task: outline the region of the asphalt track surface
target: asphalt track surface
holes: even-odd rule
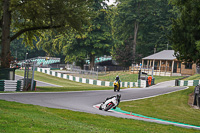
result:
[[[154,122],[162,124],[170,124],[182,127],[200,129],[199,127],[194,127],[165,122],[166,121],[157,121],[149,119],[144,119],[137,117],[130,116],[117,113],[110,111],[107,112],[99,110],[93,107],[93,106],[101,103],[108,97],[114,95],[115,95],[119,92],[115,92],[112,90],[101,90],[99,91],[89,91],[67,92],[47,92],[39,93],[35,92],[31,93],[1,93],[0,95],[0,99],[8,101],[13,101],[26,104],[40,105],[41,106],[53,108],[66,109],[76,111],[85,112],[95,114],[105,115],[124,118],[134,119],[138,120],[142,120],[150,122]],[[122,89],[120,92],[122,101],[127,101],[141,99],[152,97],[159,95],[165,94],[185,89],[188,87],[170,87],[171,83],[175,83],[171,81],[172,82],[168,82],[156,85],[157,86],[146,88],[136,88]],[[168,87],[165,86],[167,85]]]

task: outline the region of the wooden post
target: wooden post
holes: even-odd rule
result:
[[[174,59],[172,62],[172,66],[171,75],[172,76],[174,65]]]
[[[152,68],[152,60],[150,60],[150,68]]]
[[[152,60],[150,60],[150,67],[151,69],[150,70],[152,70]],[[150,72],[151,72],[152,71],[150,71]]]
[[[161,67],[161,61],[160,59],[159,68],[159,75],[160,77]]]
[[[155,67],[155,58],[153,61],[153,70],[155,70],[154,65]]]

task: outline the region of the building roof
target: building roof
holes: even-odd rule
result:
[[[148,60],[155,60],[153,59],[158,60],[173,60],[177,58],[174,56],[174,50],[163,50],[163,51],[156,53],[146,57],[145,57],[141,59]]]

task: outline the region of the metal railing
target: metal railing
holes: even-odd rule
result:
[[[70,72],[70,74],[76,77],[86,78],[91,79],[96,79],[97,81],[99,72],[98,71],[84,70],[72,68],[73,69],[70,69],[71,74]]]

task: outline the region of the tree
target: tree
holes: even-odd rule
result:
[[[173,15],[170,11],[172,8],[172,6],[168,5],[168,0],[121,0],[121,2],[117,7],[117,14],[115,15],[114,24],[115,29],[116,27],[115,34],[116,38],[120,39],[121,40],[123,45],[124,41],[129,42],[133,45],[132,49],[133,53],[133,57],[132,63],[139,61],[138,56],[138,55],[145,56],[152,54],[155,48],[159,51],[167,48],[168,39],[167,36],[170,30],[169,27],[171,23],[169,22],[170,18],[174,16]]]
[[[130,66],[132,62],[132,45],[129,45],[131,44],[127,42],[126,41],[124,45],[121,45],[121,47],[116,47],[114,51],[113,52],[113,56],[115,60],[116,58],[116,60],[119,64],[121,66]]]
[[[45,51],[44,51],[41,49],[37,49],[36,46],[36,42],[33,43],[33,46],[31,46],[27,45],[27,46],[23,43],[23,39],[19,38],[21,39],[16,39],[11,42],[10,46],[11,56],[14,57],[15,61],[17,58],[17,61],[22,60],[26,59],[25,58],[25,53],[28,53],[28,58],[33,58],[37,56],[35,55],[40,56],[44,56],[46,55]]]
[[[106,3],[102,0],[94,0],[92,7],[91,5],[91,10],[94,14],[91,18],[91,22],[90,26],[84,25],[85,32],[81,34],[78,33],[73,30],[71,30],[69,34],[62,35],[58,35],[56,32],[50,34],[52,35],[44,35],[44,37],[42,41],[41,39],[41,43],[45,42],[45,46],[43,43],[43,48],[48,47],[50,47],[45,50],[50,52],[48,52],[49,54],[54,48],[54,52],[57,51],[61,52],[66,56],[65,58],[66,62],[78,62],[83,65],[84,61],[88,56],[90,60],[90,68],[92,69],[94,66],[95,56],[101,56],[106,54],[110,54],[110,50],[112,46],[112,38],[110,32],[111,28],[110,30],[109,22],[107,21],[108,7]]]
[[[47,29],[56,29],[58,33],[67,32],[68,28],[72,28],[80,32],[83,24],[88,24],[90,17],[90,4],[93,0],[4,0],[0,1],[0,5],[2,5],[0,12],[0,21],[1,41],[1,67],[5,68],[9,68],[9,60],[11,55],[10,50],[10,42],[22,35],[26,44],[31,45],[33,44],[33,39],[37,39],[38,36],[40,36],[41,32]],[[10,33],[11,29],[13,34]]]
[[[119,14],[116,20],[116,27],[118,27],[118,32],[117,34],[122,37],[123,37],[123,39],[128,41],[132,44],[133,54],[133,62],[131,63],[135,64],[135,57],[136,47],[138,35],[138,31],[140,27],[139,25],[142,25],[144,21],[147,21],[147,17],[150,13],[151,8],[152,4],[150,4],[154,1],[150,0],[152,1],[136,0],[138,1],[132,0],[122,0],[120,4],[119,3],[117,7],[118,9],[118,14]]]
[[[95,56],[101,56],[106,54],[110,54],[110,50],[112,47],[112,38],[110,32],[111,28],[110,30],[109,22],[107,21],[108,9],[109,11],[107,4],[102,0],[95,0],[95,1],[92,7],[92,10],[95,14],[96,15],[92,18],[91,23],[92,23],[90,27],[87,26],[85,27],[87,31],[82,36],[78,35],[76,37],[76,42],[67,47],[66,47],[65,51],[67,51],[64,53],[68,54],[66,60],[68,60],[71,58],[76,58],[78,57],[84,59],[88,56],[89,56],[90,62],[90,66],[91,70],[94,66],[95,58]],[[71,51],[74,51],[73,54]],[[76,54],[74,54],[75,51]]]
[[[175,54],[178,59],[188,62],[196,62],[194,63],[200,62],[200,25],[200,18],[199,14],[200,8],[200,1],[196,0],[183,0],[185,1],[179,0],[175,0],[173,1],[171,0],[171,2],[175,7],[177,13],[178,10],[178,17],[172,21],[172,32],[170,36],[170,39],[173,45],[173,49],[175,50]]]

